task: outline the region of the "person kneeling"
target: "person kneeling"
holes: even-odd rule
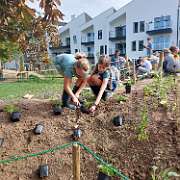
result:
[[[89,71],[90,68],[89,63],[84,53],[76,53],[75,56],[71,54],[65,54],[57,55],[55,59],[54,58],[54,63],[56,68],[59,72],[60,74],[64,76],[64,88],[62,96],[62,107],[66,107],[75,110],[77,106],[80,106],[79,97],[80,94],[83,89],[86,85]],[[74,75],[75,76],[77,77],[77,81],[72,91],[71,89],[72,79]],[[69,100],[71,96],[72,102],[73,100],[74,105],[69,103]]]
[[[96,97],[96,99],[93,105],[91,106],[90,111],[93,112],[95,111],[97,106],[99,103],[101,99],[106,100],[108,96],[108,91],[107,93],[109,79],[110,77],[110,60],[108,56],[103,56],[105,55],[101,56],[100,57],[98,63],[96,65],[94,70],[92,74],[88,79],[88,83],[91,89]]]
[[[146,59],[148,58],[141,58],[140,61],[140,66],[138,68],[138,73],[139,75],[143,75],[147,73],[147,74],[151,74],[150,73],[152,69],[152,65],[151,62]]]

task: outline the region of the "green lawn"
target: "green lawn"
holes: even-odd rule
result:
[[[50,79],[48,80],[35,80],[19,81],[15,82],[7,83],[6,82],[0,83],[0,99],[3,100],[8,100],[21,99],[24,95],[29,94],[35,95],[34,96],[35,98],[39,98],[44,99],[51,98],[56,95],[61,93],[63,85],[63,79],[53,79],[55,80]]]

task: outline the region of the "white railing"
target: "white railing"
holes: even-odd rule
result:
[[[90,42],[94,42],[94,34],[93,34],[90,36],[85,35],[83,37],[82,35],[81,42],[85,43]]]

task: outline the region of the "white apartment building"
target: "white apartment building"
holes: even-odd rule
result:
[[[175,45],[179,46],[180,42],[179,33],[180,28],[179,24],[179,0],[132,0],[132,1],[118,10],[111,8],[97,16],[93,18],[88,15],[89,14],[83,13],[77,17],[73,17],[71,21],[60,29],[60,35],[61,41],[60,46],[56,49],[51,48],[52,53],[56,54],[65,53],[74,53],[80,51],[82,51],[86,53],[91,63],[97,62],[97,57],[101,54],[113,55],[116,49],[120,50],[122,55],[127,55],[133,59],[146,55],[146,51],[143,47],[147,42],[147,37],[151,37],[153,45],[153,50],[158,51],[171,46],[171,45]]]

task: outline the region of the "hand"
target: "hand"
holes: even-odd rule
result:
[[[91,106],[90,111],[90,112],[94,112],[96,110],[96,106],[95,105]]]
[[[75,96],[79,99],[79,93],[77,94],[76,92]]]
[[[80,106],[80,103],[77,97],[76,96],[72,98],[72,100],[75,104],[76,106]]]

